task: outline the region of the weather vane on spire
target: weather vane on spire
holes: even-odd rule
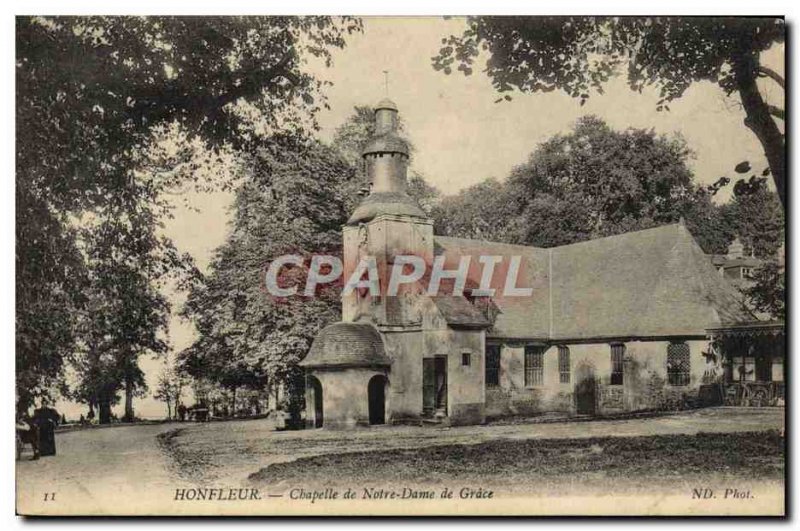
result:
[[[384,69],[383,74],[384,72],[385,90],[386,96],[388,99],[389,95],[389,71]]]

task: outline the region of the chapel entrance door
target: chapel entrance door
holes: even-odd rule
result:
[[[309,379],[312,387],[314,408],[314,427],[319,428],[323,427],[323,394],[321,382],[314,376],[310,376]]]
[[[368,387],[368,397],[369,419],[370,425],[378,425],[386,423],[385,416],[385,393],[387,382],[386,376],[381,375],[376,375],[369,380]]]
[[[596,379],[593,366],[585,365],[579,365],[576,370],[575,379],[576,379],[575,390],[576,414],[596,415]]]
[[[435,356],[434,358],[423,358],[423,412],[424,416],[447,415],[447,356]]]

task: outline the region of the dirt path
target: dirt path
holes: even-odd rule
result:
[[[57,455],[32,461],[28,451],[17,464],[17,510],[21,513],[58,512],[59,508],[80,506],[90,513],[99,514],[107,513],[134,512],[131,506],[141,503],[147,491],[156,492],[175,487],[177,479],[171,470],[169,461],[158,445],[156,435],[175,427],[167,424],[81,430],[56,434]],[[46,495],[55,498],[45,502]]]
[[[268,465],[316,455],[387,449],[402,449],[455,444],[472,444],[501,439],[517,440],[660,435],[757,431],[784,428],[784,412],[783,408],[712,408],[659,417],[639,419],[533,424],[473,426],[452,428],[414,427],[406,426],[366,428],[348,432],[319,430],[276,432],[270,421],[262,420],[190,425],[171,440],[170,453],[178,463],[183,479],[199,483],[214,481],[246,486],[248,476]]]
[[[270,514],[279,502],[268,499],[251,503],[175,503],[176,489],[198,487],[231,488],[250,484],[247,476],[269,465],[310,456],[387,449],[408,449],[494,441],[502,445],[502,440],[554,439],[732,432],[780,429],[784,426],[784,411],[778,408],[752,409],[718,408],[647,419],[533,424],[474,426],[445,429],[426,427],[377,427],[345,432],[316,430],[277,432],[269,420],[149,425],[86,430],[57,434],[58,455],[29,462],[30,453],[17,463],[17,510],[23,514]],[[309,514],[306,505],[287,505],[288,510]],[[167,432],[171,434],[164,449],[159,445],[158,436]],[[45,493],[54,493],[55,500],[45,501]]]

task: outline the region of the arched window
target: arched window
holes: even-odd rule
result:
[[[690,350],[688,344],[684,342],[679,342],[675,343],[670,343],[667,349],[667,366],[668,384],[675,386],[682,386],[689,385],[690,381]]]

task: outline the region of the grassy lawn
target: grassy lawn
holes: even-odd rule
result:
[[[471,445],[456,445],[333,454],[302,458],[291,462],[273,464],[251,475],[249,479],[256,483],[291,486],[324,486],[339,487],[390,484],[396,485],[473,484],[529,492],[565,493],[583,489],[605,489],[612,492],[702,487],[714,481],[719,486],[746,486],[754,482],[782,483],[784,474],[784,440],[776,430],[762,432],[716,433],[630,437],[601,437],[581,439],[498,440]]]

